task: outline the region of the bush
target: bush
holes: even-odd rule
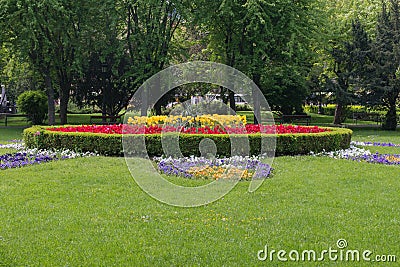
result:
[[[249,104],[236,104],[236,111],[252,111],[252,109]]]
[[[353,105],[351,106],[347,106],[345,109],[345,113],[346,117],[351,117],[352,113],[357,112],[365,112],[367,111],[366,107],[361,106],[357,105]],[[334,116],[335,112],[336,106],[335,104],[329,104],[325,106],[320,107],[322,108],[322,114],[332,116]],[[307,113],[313,113],[317,114],[318,112],[318,106],[305,106],[304,109]]]
[[[46,117],[48,107],[47,102],[47,97],[43,92],[39,91],[26,91],[19,95],[17,101],[17,105],[20,110],[28,115],[28,120],[35,124],[42,124]]]
[[[24,130],[24,140],[27,147],[31,148],[35,147],[43,149],[50,148],[65,148],[83,152],[90,151],[109,156],[123,156],[122,135],[114,134],[97,134],[91,133],[57,132],[46,130],[47,127],[35,126]],[[276,156],[289,155],[307,154],[311,151],[316,152],[320,152],[324,150],[329,151],[348,148],[351,140],[352,131],[348,129],[338,128],[326,128],[332,130],[327,132],[307,134],[282,134],[276,136]],[[199,145],[204,138],[208,138],[214,141],[217,148],[217,154],[221,156],[231,156],[231,136],[219,134],[215,135],[209,135],[181,134],[179,137],[179,146],[180,150],[184,156],[200,156]],[[143,155],[146,151],[137,151],[144,137],[146,144],[146,150],[149,156],[159,156],[164,154],[160,134],[154,134],[152,135],[127,135],[123,138],[129,138],[129,146],[126,150],[138,152],[136,154]],[[250,155],[259,155],[260,153],[262,139],[260,134],[251,134],[249,135],[238,136],[238,138],[248,138],[250,146]],[[171,135],[166,134],[164,138],[170,138]],[[274,138],[270,135],[266,135],[266,138]],[[173,143],[168,141],[163,144],[172,144]]]

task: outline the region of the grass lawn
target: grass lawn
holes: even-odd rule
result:
[[[6,127],[0,127],[0,144],[3,144],[11,140],[20,139],[22,139],[22,133],[24,128],[20,127],[10,127],[4,128]]]
[[[397,266],[400,259],[399,237],[400,233],[400,170],[398,166],[387,166],[307,156],[276,158],[274,162],[274,177],[268,180],[254,193],[247,193],[248,182],[242,182],[222,199],[209,205],[197,208],[181,208],[165,205],[151,198],[140,189],[131,176],[122,158],[98,157],[68,160],[21,168],[0,171],[0,266],[212,266],[275,266],[279,264],[275,254],[274,261],[259,262],[256,253],[267,245],[270,250],[313,250],[320,252],[329,248],[336,249],[336,240],[346,238],[350,250],[369,250],[373,252],[372,256],[388,254],[397,255],[397,263],[386,263],[385,266]],[[368,130],[356,130],[353,139],[360,141],[375,141],[400,143],[400,133]],[[373,266],[365,262],[332,262],[326,256],[324,262],[288,262],[292,266],[327,266],[331,265],[356,266]],[[0,143],[20,135],[21,129],[0,129]],[[191,181],[175,178],[169,179],[178,183],[192,185]],[[400,148],[384,148],[389,152],[397,152]]]
[[[100,113],[96,113],[94,114],[68,114],[68,124],[73,124],[71,125],[78,124],[90,124],[90,116],[93,115],[101,115]],[[17,117],[15,118],[9,118],[8,120],[8,124],[9,126],[18,127],[29,127],[30,123],[27,122],[25,118],[21,118]],[[58,114],[56,114],[56,124],[59,125],[60,123],[60,119]],[[5,125],[4,119],[0,119],[0,126],[4,126],[4,123]],[[47,123],[47,120],[44,122]]]

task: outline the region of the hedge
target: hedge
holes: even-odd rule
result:
[[[360,112],[367,112],[367,108],[363,106],[357,105],[350,105],[346,107],[345,106],[346,117],[351,117],[353,113]],[[322,112],[322,114],[326,115],[333,116],[335,115],[336,105],[334,104],[329,104],[327,105],[321,106]],[[306,105],[308,106],[304,106],[304,111],[308,113],[313,113],[317,114],[318,112],[319,107],[316,105],[310,106]]]
[[[56,132],[45,129],[49,127],[38,126],[34,126],[24,130],[24,142],[28,148],[32,148],[47,149],[51,148],[58,149],[69,149],[82,152],[90,151],[109,156],[123,156],[124,152],[122,142],[122,135],[114,134],[83,133],[71,132]],[[319,133],[303,134],[284,134],[276,135],[276,149],[275,151],[277,156],[307,154],[311,151],[315,152],[330,151],[348,148],[350,144],[352,132],[351,130],[342,128],[330,128],[326,127],[329,131]],[[231,138],[238,138],[233,140],[249,139],[250,155],[259,155],[260,153],[262,139],[260,134],[239,135],[231,135],[215,134],[213,135],[179,134],[179,146],[181,153],[185,156],[195,155],[200,156],[199,146],[200,142],[205,138],[213,140],[217,148],[217,154],[221,156],[231,156]],[[161,140],[161,134],[149,134],[147,135],[125,135],[126,140],[125,145],[126,151],[136,152],[130,154],[141,155],[146,152],[149,156],[159,156],[163,154],[163,148]],[[174,144],[167,139],[173,137],[173,134],[166,134],[162,136],[167,140],[163,145]],[[267,144],[271,144],[267,139],[275,137],[272,135],[263,135]],[[139,149],[145,138],[146,148]],[[234,151],[234,154],[241,152]]]
[[[386,112],[385,108],[373,107],[374,108],[358,105],[347,105],[349,106],[345,107],[346,117],[351,118],[353,113],[358,113],[362,112],[378,114],[383,115],[385,115],[387,111]],[[322,110],[322,114],[332,116],[336,115],[335,114],[336,104],[327,104],[329,105],[325,105],[321,106]],[[307,113],[313,113],[317,114],[319,108],[316,104],[312,106],[306,105],[303,110]],[[400,110],[398,107],[397,112],[400,116]]]

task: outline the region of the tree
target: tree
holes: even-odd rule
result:
[[[315,38],[316,28],[316,22],[315,18],[316,14],[317,6],[315,1],[291,1],[283,0],[272,3],[267,1],[254,0],[247,2],[246,6],[248,11],[246,17],[249,23],[243,23],[248,26],[244,29],[243,58],[243,64],[249,67],[246,73],[250,73],[254,81],[262,90],[273,109],[281,111],[286,114],[291,114],[294,112],[302,112],[302,104],[306,97],[308,89],[306,83],[306,78],[311,66],[311,62],[314,56],[313,52],[310,48],[312,43]]]
[[[334,66],[332,70],[336,77],[327,80],[327,87],[334,93],[336,101],[336,106],[333,124],[341,124],[344,120],[346,116],[345,113],[345,107],[352,102],[354,95],[355,87],[361,85],[361,79],[365,73],[365,66],[368,61],[368,55],[371,47],[371,43],[367,33],[364,27],[359,20],[352,22],[351,40],[343,42],[335,47],[331,50],[331,55],[334,60]]]
[[[202,13],[211,14],[204,18],[206,26],[209,30],[210,48],[213,52],[213,60],[232,66],[247,74],[262,89],[264,94],[272,106],[288,113],[301,110],[301,105],[307,94],[305,79],[309,70],[312,54],[310,47],[316,25],[314,18],[316,8],[315,1],[295,1],[283,0],[270,2],[265,0],[229,1],[220,0],[209,3],[203,5],[206,10]],[[258,106],[256,98],[254,107]]]
[[[339,0],[325,1],[319,0],[319,15],[313,17],[319,20],[318,29],[319,34],[315,40],[313,48],[316,52],[317,56],[313,65],[313,69],[321,69],[319,80],[323,81],[325,88],[330,90],[336,102],[340,102],[334,122],[339,123],[344,118],[342,110],[346,103],[361,100],[353,97],[353,89],[357,89],[357,93],[360,93],[360,87],[354,88],[357,77],[352,81],[347,81],[348,78],[353,79],[351,76],[354,72],[353,66],[347,66],[351,69],[347,69],[346,65],[348,61],[346,54],[349,51],[346,45],[351,43],[356,39],[354,36],[354,23],[361,25],[364,32],[366,32],[370,40],[375,36],[376,30],[376,21],[382,0],[353,0],[343,1]],[[360,84],[361,78],[356,83]]]
[[[55,111],[54,102],[54,93],[49,55],[50,45],[46,42],[44,34],[41,31],[43,22],[39,20],[36,8],[38,6],[38,2],[32,2],[30,3],[25,1],[21,2],[15,1],[2,1],[0,4],[0,26],[4,29],[1,33],[4,40],[11,43],[13,53],[18,53],[29,59],[35,69],[41,74],[43,79],[45,82],[46,92],[48,96],[48,114],[49,124],[54,124],[55,119],[54,115]],[[39,3],[39,7],[43,5],[43,3]]]
[[[243,29],[245,21],[246,11],[245,0],[222,0],[218,1],[213,1],[212,4],[207,4],[200,2],[198,4],[203,4],[206,10],[202,13],[206,15],[199,20],[205,23],[209,33],[208,37],[209,43],[208,49],[212,51],[212,57],[214,61],[227,65],[231,67],[241,69],[238,63],[238,58],[240,58],[241,49],[243,44]],[[221,87],[220,90],[221,97],[224,101],[229,103],[231,110],[235,111],[236,107],[235,103],[234,92]]]
[[[132,84],[134,68],[129,63],[129,55],[127,51],[127,41],[122,37],[125,29],[123,25],[125,13],[120,2],[104,0],[98,4],[95,14],[95,19],[87,21],[84,32],[81,39],[82,46],[91,48],[83,51],[80,70],[82,71],[75,77],[73,87],[73,94],[75,102],[80,106],[84,106],[85,104],[96,105],[101,109],[103,116],[109,115],[116,116],[128,103],[135,89]],[[89,33],[92,35],[88,38]]]
[[[384,1],[382,3],[382,10],[378,20],[376,37],[372,48],[371,63],[368,70],[371,74],[365,76],[367,90],[367,96],[370,101],[376,103],[380,103],[387,107],[388,110],[385,116],[385,120],[382,126],[384,130],[396,130],[397,124],[396,105],[399,98],[400,90],[400,4],[398,0],[390,0],[390,4],[389,9]]]
[[[84,69],[81,79],[77,82],[74,96],[79,106],[83,106],[85,104],[97,105],[102,111],[103,116],[109,115],[112,116],[116,116],[128,103],[134,90],[131,86],[129,74],[130,67],[127,54],[116,50],[115,52],[107,55],[104,63],[101,62],[101,58],[99,52],[93,51],[87,65]]]
[[[13,51],[19,53],[24,57],[29,58],[30,62],[37,72],[40,73],[44,82],[48,99],[48,114],[49,124],[54,124],[55,120],[55,106],[54,102],[55,88],[59,89],[60,105],[60,117],[62,125],[67,123],[67,107],[70,95],[71,87],[75,73],[80,71],[79,57],[83,49],[81,45],[82,34],[89,34],[84,31],[88,19],[91,18],[96,7],[93,1],[41,0],[35,1],[27,1],[11,0],[0,2],[0,25],[5,29],[2,33],[7,41],[12,44]]]
[[[25,59],[20,57],[19,54],[11,53],[11,51],[4,43],[3,46],[0,50],[0,84],[5,85],[7,92],[7,99],[11,104],[15,104],[18,96],[23,92],[27,90],[36,90],[39,88],[43,87],[41,80],[32,68],[31,64]]]
[[[132,75],[133,85],[136,89],[147,79],[161,70],[166,67],[170,59],[169,52],[173,43],[172,41],[175,33],[186,13],[189,1],[145,0],[129,0],[124,2],[122,8],[126,15],[124,19],[125,39],[127,43],[127,49],[131,65],[133,70]],[[161,95],[159,86],[151,92],[143,90],[141,115],[147,115],[148,101],[149,97]],[[157,114],[161,114],[161,103],[159,100],[154,107]]]

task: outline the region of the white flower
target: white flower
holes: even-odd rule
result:
[[[365,155],[371,155],[370,151],[363,148],[356,147],[356,146],[352,144],[351,143],[350,148],[342,150],[326,152],[324,151],[320,153],[315,154],[314,152],[309,153],[314,156],[326,156],[337,159],[347,159],[351,157],[357,157]]]

